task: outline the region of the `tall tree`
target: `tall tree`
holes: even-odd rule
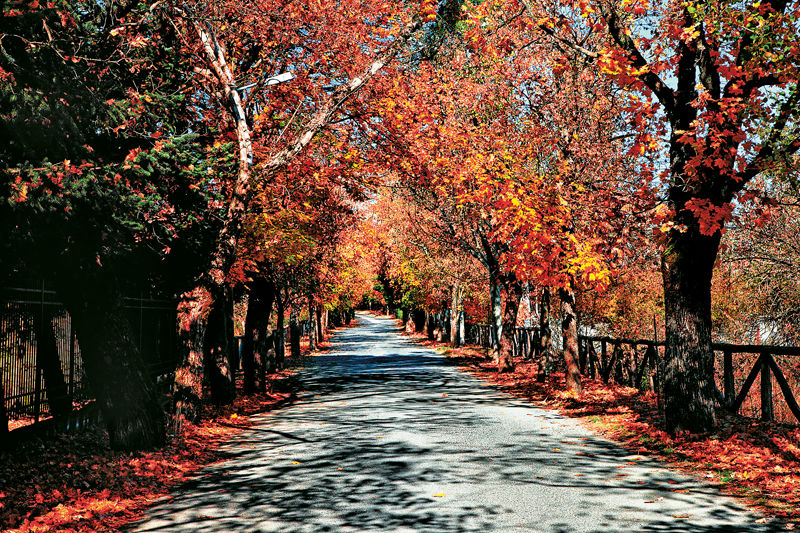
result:
[[[557,5],[522,1],[539,30],[565,48],[580,53],[594,62],[598,69],[635,95],[627,105],[636,136],[635,149],[648,150],[662,138],[668,162],[660,177],[666,190],[666,202],[659,221],[663,234],[662,270],[665,302],[666,344],[664,386],[666,423],[669,430],[708,431],[714,424],[714,382],[711,343],[711,281],[724,225],[731,219],[734,204],[758,175],[768,170],[779,171],[800,147],[800,90],[797,83],[800,52],[795,35],[800,12],[798,3],[777,0],[736,3],[713,3],[689,1],[653,3],[642,0],[630,2],[562,2]]]

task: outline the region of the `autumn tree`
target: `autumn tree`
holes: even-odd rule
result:
[[[656,176],[664,183],[666,205],[659,223],[663,229],[662,259],[667,341],[664,384],[666,423],[670,430],[706,431],[714,425],[713,352],[711,348],[711,282],[723,226],[731,219],[734,203],[744,195],[755,177],[768,170],[779,172],[785,165],[786,157],[800,149],[797,121],[800,113],[797,70],[800,53],[796,38],[798,5],[780,0],[726,4],[698,2],[568,2],[539,5],[526,0],[522,2],[532,22],[556,43],[584,55],[622,87],[636,95],[628,108],[632,132],[637,133],[636,146],[646,150],[654,143],[665,148],[666,168]]]
[[[199,415],[199,402],[203,395],[204,362],[215,356],[217,371],[230,386],[232,376],[225,362],[225,349],[218,338],[206,335],[211,310],[225,299],[228,272],[236,257],[236,246],[253,194],[253,184],[258,181],[268,182],[309,146],[317,134],[335,120],[343,105],[349,100],[404,48],[425,18],[436,18],[433,6],[425,3],[420,11],[408,11],[404,6],[386,5],[379,11],[373,6],[361,16],[365,6],[356,3],[331,9],[274,1],[254,11],[234,2],[173,6],[170,11],[183,27],[183,34],[195,43],[198,75],[205,80],[205,92],[216,99],[237,136],[239,173],[231,187],[223,226],[216,238],[216,248],[210,256],[210,266],[195,288],[185,294],[180,310],[182,338],[185,345],[184,361],[176,376],[176,387],[185,412],[193,419]],[[308,92],[295,94],[294,105],[281,111],[274,107],[267,90],[269,78],[278,66],[293,65]],[[234,73],[252,78],[248,98],[243,99]],[[278,133],[254,138],[253,132],[260,129]],[[303,47],[297,44],[298,35],[306,39]],[[288,122],[279,124],[288,115]]]
[[[46,4],[4,5],[0,32],[3,52],[0,56],[0,167],[3,239],[1,255],[3,268],[43,276],[52,282],[70,314],[79,339],[88,381],[101,409],[113,447],[126,449],[151,446],[164,439],[164,415],[128,320],[123,297],[126,291],[156,291],[168,294],[186,287],[186,275],[201,270],[198,258],[208,246],[204,234],[215,226],[219,189],[210,177],[216,172],[226,172],[230,159],[211,145],[214,127],[192,119],[196,102],[185,91],[188,82],[177,36],[170,22],[135,5],[105,5],[75,1],[65,1]]]

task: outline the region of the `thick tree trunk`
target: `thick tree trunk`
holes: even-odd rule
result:
[[[568,390],[578,395],[582,394],[583,390],[580,373],[578,347],[577,320],[575,305],[575,297],[572,290],[566,288],[562,288],[558,291],[561,304],[562,320],[563,356],[565,367],[565,379]]]
[[[426,321],[426,314],[424,310],[415,309],[413,313],[414,330],[418,333],[421,333],[425,331]]]
[[[245,393],[250,394],[256,391],[256,374],[261,365],[257,365],[257,360],[261,361],[260,351],[265,349],[271,312],[275,295],[274,285],[263,280],[255,280],[249,294],[248,310],[245,321],[245,328],[241,354],[243,374],[243,386]]]
[[[550,289],[546,287],[542,289],[539,307],[539,344],[537,348],[538,353],[536,373],[537,373],[537,381],[543,382],[547,374],[547,366],[550,355],[551,340],[552,332],[550,324],[551,304],[550,302],[551,298]]]
[[[79,341],[87,379],[101,410],[112,448],[120,450],[134,450],[151,448],[162,443],[165,437],[165,417],[152,378],[148,374],[142,357],[134,340],[124,304],[124,298],[115,281],[101,272],[90,272],[90,268],[80,270],[80,275],[61,279],[58,292],[70,314]]]
[[[664,363],[664,412],[668,431],[686,430],[694,432],[703,432],[711,430],[715,424],[714,403],[714,359],[711,347],[711,282],[720,240],[719,233],[711,237],[700,234],[696,221],[689,221],[686,232],[673,231],[668,234],[669,240],[662,256],[662,270],[664,287],[666,344]]]
[[[209,291],[201,286],[196,288],[182,295],[178,307],[179,338],[181,353],[181,362],[176,370],[174,384],[174,397],[177,413],[194,423],[201,419],[203,408],[202,403],[205,377],[204,372],[204,342],[213,300]]]
[[[229,302],[230,294],[226,290],[214,303],[208,319],[208,325],[204,342],[204,369],[208,382],[211,401],[216,405],[226,405],[232,403],[235,397],[235,385],[233,371],[231,365],[231,348],[232,335],[229,330],[232,326],[232,317],[228,312],[230,308]]]
[[[59,356],[57,341],[52,322],[52,316],[48,314],[42,318],[42,323],[38,325],[37,358],[43,374],[50,411],[53,416],[63,416],[72,411],[72,402],[69,396]]]
[[[514,329],[516,325],[519,306],[523,292],[523,285],[514,279],[505,284],[506,292],[506,303],[503,318],[503,323],[502,334],[499,345],[497,362],[498,366],[498,372],[512,372],[514,368],[513,355]]]

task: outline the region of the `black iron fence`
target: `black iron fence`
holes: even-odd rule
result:
[[[51,289],[43,282],[30,285],[0,288],[0,387],[1,409],[15,426],[35,423],[51,415],[67,413],[92,399],[84,374],[79,342],[73,329],[70,317]],[[134,338],[152,374],[157,375],[172,371],[177,360],[176,304],[172,301],[141,296],[125,298],[125,304],[133,329]]]

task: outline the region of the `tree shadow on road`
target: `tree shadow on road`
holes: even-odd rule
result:
[[[262,415],[261,423],[226,446],[227,460],[206,470],[175,492],[173,501],[153,509],[137,531],[202,532],[258,531],[305,532],[360,532],[377,531],[455,533],[515,531],[568,532],[639,532],[714,533],[726,531],[778,531],[777,527],[758,523],[713,487],[667,471],[656,462],[636,456],[606,440],[590,434],[552,411],[536,409],[462,374],[442,358],[398,338],[394,333],[359,329],[343,331],[335,351],[314,358],[313,367],[299,374],[305,390],[295,405],[274,415]]]

